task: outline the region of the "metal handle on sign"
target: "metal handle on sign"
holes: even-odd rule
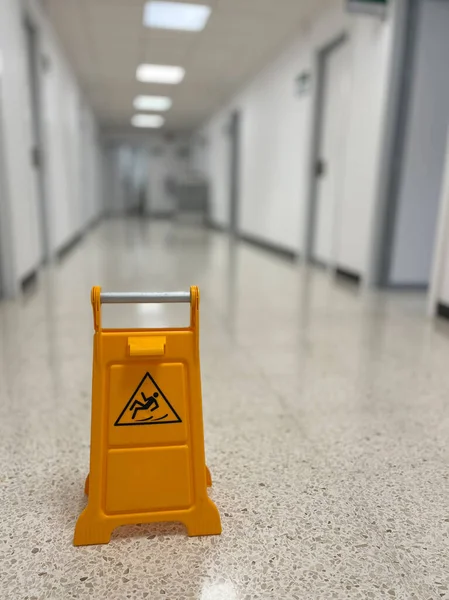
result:
[[[190,303],[191,299],[191,296],[190,292],[127,292],[123,293],[119,292],[101,292],[100,297],[100,303],[105,304],[138,303]]]

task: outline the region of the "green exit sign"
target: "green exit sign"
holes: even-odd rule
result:
[[[347,7],[350,12],[355,12],[376,15],[385,16],[387,9],[388,4],[388,0],[347,0]]]

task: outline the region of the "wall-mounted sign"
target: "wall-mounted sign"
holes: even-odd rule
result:
[[[296,77],[295,81],[296,87],[296,91],[297,95],[301,96],[308,93],[311,87],[311,79],[312,79],[310,71],[303,71]]]
[[[386,15],[388,4],[388,0],[347,0],[347,7],[350,12],[354,12],[374,15],[383,17]]]

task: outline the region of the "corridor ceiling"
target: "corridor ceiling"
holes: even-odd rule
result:
[[[43,0],[44,5],[89,101],[102,125],[108,127],[130,127],[130,120],[134,112],[132,101],[139,94],[167,95],[173,99],[173,106],[166,114],[165,131],[189,131],[200,124],[225,102],[302,30],[310,19],[327,4],[337,0],[188,0],[189,3],[206,4],[212,7],[212,13],[204,30],[198,33],[144,28],[142,21],[144,0]],[[186,69],[185,79],[179,85],[167,85],[140,83],[136,80],[136,67],[143,62],[168,65],[180,65]]]

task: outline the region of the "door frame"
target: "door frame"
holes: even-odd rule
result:
[[[314,70],[316,79],[316,83],[313,90],[312,107],[312,122],[310,146],[310,161],[308,169],[308,189],[306,207],[306,217],[304,221],[305,226],[304,231],[304,257],[306,261],[315,264],[319,264],[330,270],[336,270],[332,260],[328,265],[321,265],[313,256],[313,246],[315,234],[318,190],[316,170],[317,163],[319,159],[321,137],[323,126],[323,118],[324,104],[326,95],[325,84],[325,63],[330,53],[338,48],[343,44],[348,43],[349,37],[347,31],[342,31],[331,39],[330,41],[316,51],[314,59]]]
[[[404,169],[405,146],[407,137],[409,119],[412,102],[411,94],[415,73],[415,63],[417,43],[417,32],[419,24],[419,12],[421,0],[405,0],[402,9],[402,13],[398,15],[398,25],[401,34],[398,36],[397,61],[394,73],[396,88],[391,87],[392,109],[392,122],[389,127],[392,137],[389,150],[385,153],[388,160],[387,172],[381,173],[385,186],[384,192],[385,196],[381,230],[381,236],[378,252],[374,283],[380,287],[388,286],[393,254],[394,238],[398,215],[398,211],[400,187]]]
[[[229,213],[229,231],[232,236],[238,235],[238,224],[240,197],[240,185],[241,131],[241,111],[237,109],[232,111],[229,122]]]

